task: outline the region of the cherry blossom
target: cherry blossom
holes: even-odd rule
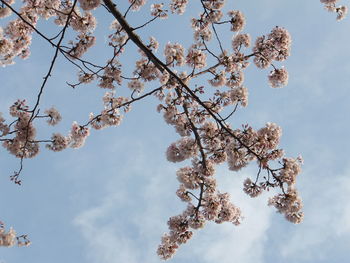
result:
[[[47,121],[48,124],[53,126],[57,124],[57,123],[61,121],[62,118],[60,113],[53,107],[52,108],[45,110],[45,112],[44,113],[48,115],[49,119]]]
[[[43,143],[48,150],[58,152],[70,148],[78,149],[85,144],[90,131],[119,126],[134,104],[151,96],[158,100],[157,111],[161,113],[166,124],[172,126],[180,138],[170,143],[165,152],[166,160],[175,163],[184,163],[177,169],[176,176],[179,183],[175,194],[187,206],[182,213],[170,217],[167,224],[169,231],[162,236],[157,252],[161,259],[167,260],[200,229],[209,221],[219,224],[226,223],[237,225],[242,223],[243,213],[228,193],[221,191],[216,179],[216,166],[224,164],[231,173],[237,173],[250,164],[256,164],[257,172],[243,182],[243,191],[251,197],[257,197],[265,191],[274,190],[275,195],[267,202],[292,223],[299,223],[303,220],[302,201],[295,187],[301,171],[301,159],[287,157],[279,145],[283,129],[271,121],[259,128],[246,124],[233,126],[229,121],[248,105],[248,96],[251,91],[245,82],[247,68],[252,65],[267,72],[268,82],[272,88],[281,88],[288,84],[288,72],[282,64],[291,54],[292,39],[287,29],[276,25],[269,33],[253,38],[243,31],[247,22],[243,13],[239,10],[225,11],[225,0],[204,0],[191,3],[199,8],[199,14],[189,19],[188,26],[192,31],[187,42],[180,39],[173,42],[162,43],[156,31],[145,40],[139,32],[150,25],[173,16],[185,15],[189,0],[172,0],[166,3],[153,2],[148,4],[146,0],[126,0],[127,9],[123,9],[124,3],[114,4],[112,0],[36,1],[24,1],[18,11],[14,9],[12,0],[1,0],[0,18],[8,17],[0,28],[0,65],[7,66],[14,64],[19,58],[24,59],[30,57],[30,47],[33,37],[40,37],[54,50],[51,63],[33,102],[29,105],[25,99],[18,99],[9,108],[9,119],[0,113],[0,139],[4,148],[19,159],[19,167],[10,178],[17,184],[21,183],[20,176],[24,168],[24,159],[36,157]],[[85,121],[74,121],[68,131],[51,131],[46,139],[38,138],[37,129],[42,129],[41,120],[52,127],[63,119],[58,110],[53,107],[42,111],[45,90],[50,84],[50,77],[56,66],[58,57],[76,69],[76,81],[66,85],[79,91],[78,87],[88,84],[104,93],[100,110],[85,114]],[[102,40],[110,52],[110,57],[102,61],[92,61],[88,54],[92,47],[101,40],[94,33],[98,23],[96,8],[111,19],[108,36]],[[13,228],[6,232],[2,225],[0,232],[0,246],[30,245],[26,236],[17,237]],[[327,10],[337,13],[339,21],[348,13],[346,6],[336,6],[337,0],[320,0]],[[50,19],[59,29],[56,36],[47,36],[37,28],[37,23],[49,23]],[[130,13],[145,10],[148,16],[143,24],[137,26]],[[230,32],[228,44],[221,41],[222,32]],[[129,57],[127,51],[133,51],[135,58]],[[126,58],[129,66],[123,65]]]
[[[16,236],[16,231],[11,227],[7,232],[5,229],[5,225],[0,220],[0,248],[1,246],[6,247],[11,247],[15,245],[16,244],[19,246],[29,246],[31,242],[28,240],[26,235],[18,236]]]
[[[335,5],[340,1],[338,0],[320,0],[320,2],[324,4],[324,7],[327,11],[336,13],[337,15],[336,19],[339,21],[344,19],[346,16],[348,12],[348,7],[346,6],[341,5],[337,6]]]

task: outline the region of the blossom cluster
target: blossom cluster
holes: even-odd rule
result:
[[[186,11],[187,3],[188,5],[188,0],[171,0],[170,7],[170,9],[172,13],[176,13],[181,15],[182,14]]]
[[[7,233],[6,230],[5,231],[3,224],[0,229],[0,246],[10,247],[14,245],[15,245],[16,241],[16,233],[14,229],[12,228],[11,227]]]
[[[263,69],[269,67],[273,61],[282,61],[286,60],[289,55],[290,57],[291,40],[290,33],[285,29],[280,27],[276,27],[266,36],[262,36],[257,38],[253,51],[255,54],[254,62],[257,67]],[[274,88],[282,87],[288,84],[288,73],[285,68],[278,69],[274,67],[274,69],[270,72],[269,79],[270,85]]]
[[[3,146],[12,154],[19,158],[31,158],[37,155],[39,151],[39,143],[35,142],[36,130],[31,120],[32,116],[30,112],[28,112],[28,107],[26,104],[25,100],[17,100],[10,108],[10,115],[17,119],[12,123],[15,134],[15,137],[3,139]],[[11,126],[7,125],[3,122],[4,127],[8,130],[8,133],[2,135],[9,135],[14,132],[10,131]]]
[[[193,236],[193,230],[200,229],[204,227],[207,220],[213,221],[217,223],[230,222],[236,225],[240,224],[242,218],[240,209],[230,202],[228,193],[216,193],[218,194],[208,193],[203,198],[202,210],[189,203],[186,210],[181,214],[176,216],[170,217],[168,224],[170,232],[162,235],[161,244],[158,248],[157,252],[160,257],[165,260],[171,258],[176,252],[179,247],[179,245],[184,244]]]
[[[141,10],[139,9],[146,4],[146,0],[129,0],[129,1],[131,4],[131,8],[135,11]]]
[[[114,97],[114,92],[106,92],[103,98],[104,105],[104,109],[99,115],[95,116],[91,112],[90,116],[90,120],[89,122],[93,129],[99,130],[111,126],[117,126],[121,123],[123,116],[120,112],[120,108],[122,107],[124,108],[124,112],[128,112],[131,108],[128,103],[128,98],[122,97]]]
[[[339,0],[320,0],[321,3],[324,4],[324,7],[327,11],[336,13],[337,14],[337,18],[335,18],[339,21],[345,18],[348,12],[348,7],[343,5],[339,5],[339,6],[336,5]]]
[[[28,57],[30,53],[29,48],[32,38],[33,29],[29,25],[19,18],[10,21],[5,28],[0,27],[0,65],[5,66],[13,63],[13,59],[18,56],[24,59]],[[36,25],[38,18],[38,14],[35,12],[27,5],[27,6],[22,7],[21,12],[23,18],[29,23],[34,26]],[[0,18],[6,17],[12,13],[9,7],[5,6],[2,6],[0,12]],[[14,1],[6,1],[7,4],[10,5],[14,3]]]
[[[269,205],[271,205],[275,207],[278,211],[280,213],[284,214],[286,219],[291,222],[294,223],[298,223],[302,222],[304,215],[302,211],[301,212],[302,206],[302,201],[298,193],[295,189],[291,188],[292,189],[288,189],[288,192],[283,194],[279,194],[275,196],[269,200]]]
[[[101,1],[99,0],[78,0],[82,9],[86,11],[95,9],[99,6]]]
[[[23,235],[18,237],[16,236],[16,232],[12,227],[7,231],[6,232],[4,224],[0,221],[0,248],[1,246],[6,247],[11,247],[15,245],[16,244],[19,246],[29,246],[31,242],[28,240],[26,235]]]

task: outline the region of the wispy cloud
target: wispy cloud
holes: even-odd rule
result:
[[[123,230],[120,225],[109,223],[106,224],[102,222],[110,217],[110,211],[116,202],[121,200],[110,199],[110,200],[98,207],[96,207],[82,213],[76,218],[74,222],[80,229],[84,238],[86,239],[88,245],[87,256],[92,262],[127,262],[134,263],[138,262],[137,258],[138,249],[136,249],[132,241],[123,235]]]

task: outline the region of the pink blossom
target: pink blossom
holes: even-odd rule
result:
[[[285,68],[280,68],[282,69],[275,69],[272,71],[271,72],[269,76],[268,76],[271,87],[276,88],[280,88],[287,85],[288,83],[288,73]]]
[[[225,71],[221,71],[219,74],[215,74],[215,77],[212,79],[208,80],[208,81],[212,86],[217,87],[222,86],[226,84],[226,79],[227,81]]]
[[[247,178],[244,182],[244,187],[243,189],[245,193],[251,197],[255,197],[259,196],[262,192],[262,188],[256,184],[252,182],[250,178]]]
[[[5,123],[5,119],[2,117],[2,113],[0,111],[0,131],[3,133],[0,135],[1,137],[7,135],[9,133],[10,129],[10,127]]]
[[[193,199],[190,196],[190,195],[183,184],[181,184],[179,188],[176,192],[176,194],[182,201],[187,202],[189,202]]]
[[[219,197],[215,194],[211,193],[206,193],[203,199],[204,200],[203,207],[203,214],[206,220],[216,220],[219,214],[221,209],[221,205]]]
[[[78,0],[81,8],[86,11],[95,9],[99,6],[101,1],[99,0]]]
[[[46,147],[51,150],[56,152],[61,151],[67,148],[69,144],[69,138],[66,137],[58,133],[54,133],[51,138],[52,142],[51,144],[47,144]]]
[[[277,210],[280,213],[284,214],[286,219],[291,222],[297,224],[301,222],[304,216],[302,210],[301,212],[302,206],[302,202],[300,197],[295,189],[289,189],[287,193],[285,194],[279,194],[269,199],[269,205],[274,206]]]
[[[248,34],[239,34],[235,36],[232,41],[232,48],[235,50],[239,50],[242,46],[247,47],[249,47],[251,42],[250,35]]]
[[[248,104],[248,89],[244,87],[236,87],[238,88],[233,88],[230,93],[230,97],[232,101],[232,103],[238,103],[238,102],[243,106],[241,107],[246,107]]]
[[[236,32],[243,30],[243,29],[245,25],[245,18],[242,12],[237,10],[233,10],[228,13],[228,14],[231,18],[231,31]]]
[[[11,247],[15,245],[16,243],[16,233],[14,229],[12,228],[11,227],[7,233],[4,228],[0,228],[0,247],[2,246],[7,247]]]
[[[178,66],[180,66],[184,65],[185,61],[184,53],[184,49],[180,44],[176,43],[177,44],[172,44],[169,42],[168,44],[167,42],[164,52],[164,54],[166,58],[166,63],[170,65],[173,65],[176,61],[176,65]]]
[[[189,49],[187,56],[186,57],[186,63],[192,68],[202,68],[206,66],[206,54],[193,46]]]
[[[137,80],[133,80],[128,83],[128,88],[130,88],[130,89],[139,93],[143,90],[144,85],[141,81]]]
[[[78,42],[71,42],[72,46],[72,47],[69,52],[69,53],[73,59],[82,57],[85,52],[95,44],[95,37],[89,34],[84,34],[79,34],[77,37]]]
[[[75,148],[79,148],[83,146],[87,137],[89,136],[90,132],[88,127],[84,127],[77,124],[77,122],[73,122],[72,126],[68,139],[70,143],[70,147]]]
[[[164,19],[168,17],[167,12],[168,11],[164,9],[164,5],[163,3],[161,4],[152,4],[151,7],[151,15],[157,17]]]
[[[187,3],[188,5],[188,0],[171,0],[170,9],[172,13],[176,13],[180,15],[184,13],[186,9]]]
[[[180,162],[196,155],[198,150],[195,140],[189,137],[184,137],[175,143],[172,143],[168,148],[166,153],[167,157],[168,160],[172,162]]]
[[[136,11],[140,10],[141,7],[146,4],[146,0],[129,0],[129,2],[130,2],[132,6],[132,10]]]
[[[61,121],[62,117],[60,113],[53,107],[52,107],[49,109],[45,110],[44,114],[48,115],[49,119],[47,121],[48,124],[53,126],[57,124],[57,123]]]
[[[198,189],[200,185],[201,181],[201,179],[199,175],[193,168],[189,167],[183,167],[178,170],[176,174],[177,175],[177,179],[188,189]]]
[[[301,169],[300,164],[301,166],[301,161],[297,159],[289,158],[284,158],[283,161],[283,167],[280,171],[279,174],[279,178],[282,182],[286,183],[291,186],[295,184],[297,175],[301,173]]]

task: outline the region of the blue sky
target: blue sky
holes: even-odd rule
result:
[[[350,59],[349,37],[350,18],[336,23],[334,15],[324,11],[319,1],[302,1],[272,0],[246,1],[227,1],[228,8],[241,10],[246,16],[247,24],[244,32],[250,33],[253,38],[267,33],[276,25],[288,28],[293,40],[292,55],[284,64],[290,73],[289,86],[278,90],[268,87],[266,71],[256,70],[253,65],[247,70],[245,85],[249,90],[249,105],[233,117],[231,124],[238,126],[247,122],[257,128],[274,121],[284,129],[281,145],[289,156],[303,155],[305,162],[302,173],[298,179],[298,188],[304,201],[305,221],[299,225],[292,225],[266,204],[269,194],[265,194],[256,199],[249,198],[242,192],[242,183],[245,178],[256,173],[257,167],[252,165],[238,172],[230,172],[224,164],[217,169],[219,188],[231,192],[233,202],[241,208],[245,217],[241,226],[208,224],[204,229],[196,232],[192,240],[181,247],[171,262],[207,263],[212,262],[269,263],[317,262],[340,263],[347,262],[350,240],[350,167],[349,163],[350,143],[348,139],[350,106],[348,102],[349,94]],[[181,212],[185,206],[175,195],[178,184],[175,173],[179,166],[167,162],[164,154],[167,146],[178,138],[172,128],[166,125],[156,110],[157,99],[149,98],[133,107],[119,127],[92,133],[82,149],[53,153],[42,149],[41,155],[32,160],[26,160],[21,188],[11,182],[8,177],[18,166],[18,160],[7,154],[6,150],[0,149],[0,201],[1,220],[16,229],[18,233],[28,233],[33,244],[27,248],[0,248],[0,262],[12,263],[69,262],[108,263],[136,262],[153,263],[160,262],[155,252],[162,234],[167,231],[167,218]],[[64,82],[76,79],[76,70],[60,60],[45,90],[41,109],[55,105],[62,113],[64,121],[55,129],[39,124],[39,136],[47,137],[56,130],[67,133],[73,121],[84,122],[91,111],[101,111],[103,91],[94,85],[82,86],[72,91]],[[43,77],[46,73],[53,51],[47,43],[35,36],[31,58],[0,70],[2,94],[0,98],[1,111],[7,116],[8,107],[19,98],[25,98],[32,104]],[[188,46],[192,37],[187,28],[190,16],[199,12],[193,3],[187,15],[157,22],[139,33],[145,38],[153,34],[164,45],[168,40],[181,42]],[[103,47],[106,41],[104,29],[113,21],[102,9],[97,11],[99,42],[87,56],[102,63],[111,51]],[[231,35],[225,30],[224,43],[229,47]],[[143,22],[137,13],[130,16],[136,24]],[[49,32],[51,27],[40,23],[42,30]],[[136,52],[132,47],[128,59]],[[125,61],[127,69],[133,67]],[[116,91],[122,93],[126,86]]]

